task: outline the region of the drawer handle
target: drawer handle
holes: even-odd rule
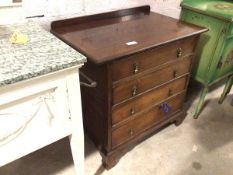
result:
[[[131,108],[130,113],[132,115],[136,114],[135,113],[135,109],[133,108]]]
[[[169,89],[168,94],[168,96],[172,96],[173,94],[173,93],[172,89]]]
[[[178,73],[175,69],[173,72],[173,76],[175,79],[178,75]]]
[[[134,134],[134,133],[133,129],[130,129],[129,132],[130,136],[133,136]]]
[[[138,91],[138,90],[137,86],[133,86],[132,92],[132,96],[136,96]]]
[[[177,51],[177,58],[180,58],[182,55],[182,48],[178,48]]]
[[[139,72],[139,66],[136,62],[134,65],[133,63],[133,73],[136,74]]]
[[[166,114],[170,112],[172,108],[171,107],[168,103],[164,103],[160,105],[160,110],[164,113]]]
[[[88,76],[79,70],[79,74],[85,79],[89,82],[89,84],[82,82],[80,82],[80,85],[83,86],[93,88],[97,86],[97,83],[89,78]]]

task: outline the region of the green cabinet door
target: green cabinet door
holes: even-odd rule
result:
[[[222,59],[220,63],[220,67],[217,72],[215,79],[221,79],[223,77],[233,74],[233,35],[229,34],[231,35],[226,36],[224,43],[224,45],[223,49],[221,53],[221,57]]]
[[[211,84],[214,80],[213,78],[215,73],[216,72],[212,69],[216,70],[220,57],[221,56],[220,51],[222,48],[222,43],[224,40],[224,36],[222,32],[224,29],[225,23],[226,22],[221,20],[195,12],[184,9],[183,8],[181,15],[181,20],[187,22],[204,27],[208,28],[210,30],[209,31],[202,34],[200,38],[199,42],[197,46],[196,55],[195,61],[192,73],[193,78],[198,81],[205,85]],[[218,50],[218,52],[213,52],[213,50]]]

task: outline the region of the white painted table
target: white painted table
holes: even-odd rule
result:
[[[51,34],[45,31],[32,22],[24,24],[11,26],[0,26],[0,106],[0,167],[6,164],[41,148],[69,135],[72,154],[77,175],[84,175],[84,141],[79,80],[79,69],[87,59],[56,38]],[[9,43],[8,39],[10,35],[15,29],[29,36],[29,43],[24,45],[13,45]]]

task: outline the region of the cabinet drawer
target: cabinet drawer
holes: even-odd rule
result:
[[[183,93],[171,99],[156,106],[149,111],[141,115],[130,121],[126,124],[117,129],[112,132],[112,146],[113,148],[125,142],[130,139],[135,137],[138,134],[151,127],[156,124],[160,123],[160,122],[169,118],[169,116],[179,110],[182,106],[185,97],[184,93]],[[167,104],[170,108],[171,109],[168,113],[164,113],[160,106],[163,104]]]
[[[124,82],[116,84],[113,88],[113,104],[116,104],[121,102],[122,101],[132,97],[136,96],[145,91],[168,81],[176,78],[182,75],[187,74],[190,70],[191,63],[191,59],[187,57],[187,59],[178,62],[174,64],[171,64],[164,68],[151,72],[151,73],[144,76],[128,82],[126,83]]]
[[[69,108],[69,99],[67,98],[66,83],[65,79],[59,78],[55,75],[54,79],[48,76],[41,79],[35,79],[27,82],[11,85],[1,88],[0,99],[0,167],[19,158],[37,150],[58,140],[72,134],[72,123]]]
[[[183,57],[191,54],[194,52],[195,42],[196,38],[186,38],[166,45],[161,47],[159,47],[142,52],[120,60],[116,61],[112,64],[112,73],[113,81],[116,81],[126,77],[141,73],[142,72],[151,68],[179,59],[183,58]]]
[[[188,77],[188,76],[177,79],[177,80],[174,81],[155,89],[140,96],[136,97],[136,98],[129,101],[121,104],[117,106],[113,107],[112,118],[112,125],[114,125],[135,114],[154,104],[158,103],[161,101],[182,91],[186,88],[186,84]]]

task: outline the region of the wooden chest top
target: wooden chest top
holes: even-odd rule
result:
[[[196,26],[184,24],[179,21],[166,16],[161,15],[151,12],[149,6],[143,6],[141,7],[118,11],[95,15],[62,20],[53,22],[51,26],[51,32],[68,44],[85,55],[88,59],[96,64],[102,64],[109,61],[136,53],[141,52],[154,47],[163,45],[167,43],[201,33],[206,30]]]

